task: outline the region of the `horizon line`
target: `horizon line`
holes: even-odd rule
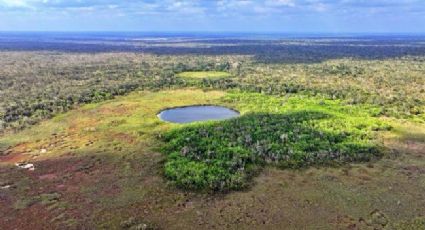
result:
[[[207,35],[216,34],[220,34],[251,35],[342,35],[340,36],[349,35],[425,35],[425,32],[319,32],[315,31],[309,32],[273,31],[165,31],[131,30],[74,30],[76,31],[68,30],[1,30],[0,28],[0,33],[60,33],[65,34],[82,33],[80,34],[89,33],[95,33],[99,34],[102,33],[125,33],[164,34],[209,34]]]

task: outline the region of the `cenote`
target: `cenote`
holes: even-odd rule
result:
[[[223,120],[240,116],[239,112],[225,107],[220,106],[208,105],[196,105],[192,106],[188,106],[167,109],[160,112],[158,116],[161,120],[170,122],[175,123],[188,123],[200,121],[217,120]]]

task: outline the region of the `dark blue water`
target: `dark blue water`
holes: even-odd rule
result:
[[[187,107],[182,107],[170,109],[165,110],[158,114],[158,117],[162,120],[174,123],[187,123],[200,121],[217,120],[223,120],[239,116],[240,114],[236,111],[225,107],[217,106],[189,106]]]

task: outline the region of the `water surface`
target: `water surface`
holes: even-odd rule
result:
[[[239,116],[239,112],[225,107],[220,106],[206,105],[199,106],[192,106],[173,108],[164,110],[157,115],[162,120],[175,123],[187,123],[200,121],[217,120],[223,120]]]

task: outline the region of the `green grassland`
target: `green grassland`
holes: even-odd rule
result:
[[[179,77],[189,79],[218,79],[231,77],[231,74],[226,72],[220,71],[193,71],[189,72],[182,72],[176,75]]]

